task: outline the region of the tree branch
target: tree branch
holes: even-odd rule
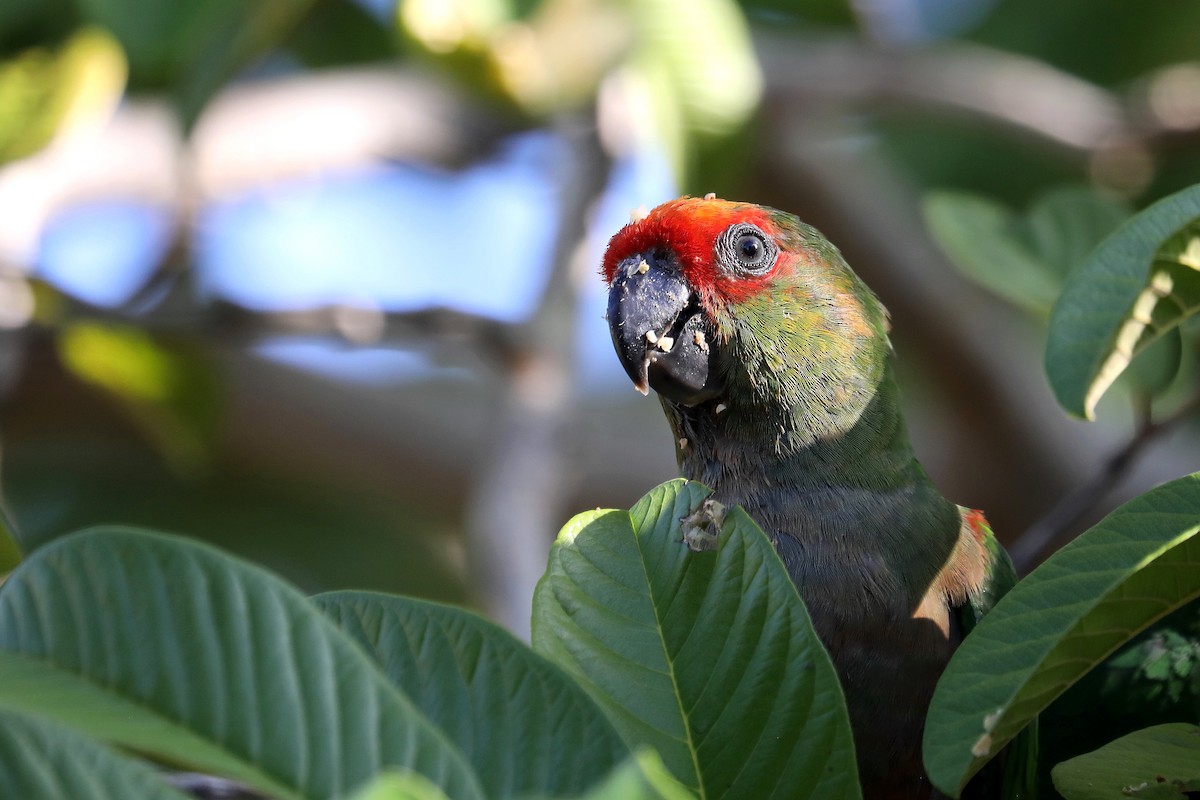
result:
[[[1025,533],[1008,548],[1019,574],[1024,574],[1068,541],[1074,528],[1111,491],[1126,477],[1136,460],[1150,445],[1200,411],[1200,396],[1197,396],[1166,418],[1157,422],[1144,420],[1132,438],[1106,462],[1093,477],[1066,495],[1044,516],[1027,529]]]
[[[475,592],[491,615],[526,641],[530,634],[530,612],[534,587],[544,571],[547,551],[563,518],[565,499],[577,477],[571,452],[575,439],[575,327],[580,299],[576,273],[585,268],[582,259],[588,213],[603,191],[610,171],[610,160],[600,144],[593,111],[561,116],[555,126],[570,151],[561,160],[558,188],[561,199],[551,273],[536,311],[523,331],[512,367],[504,376],[501,401],[492,422],[493,440],[484,452],[468,509],[469,560]]]
[[[1100,87],[1038,60],[982,46],[962,43],[917,50],[882,49],[856,37],[805,37],[760,34],[755,41],[765,65],[772,101],[804,109],[820,103],[857,104],[914,108],[963,114],[1019,131],[1071,150],[1094,151],[1118,142],[1137,138],[1122,102]]]

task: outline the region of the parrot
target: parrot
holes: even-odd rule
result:
[[[601,272],[608,287],[607,321],[619,360],[638,392],[656,391],[675,440],[676,459],[683,478],[704,483],[721,505],[740,505],[767,533],[806,605],[815,630],[830,655],[842,684],[854,738],[863,796],[872,800],[941,798],[923,772],[920,749],[924,720],[933,688],[958,642],[1017,579],[1012,564],[981,512],[944,499],[916,459],[902,417],[886,310],[828,239],[795,216],[765,206],[719,199],[711,195],[675,199],[638,213],[609,240]]]

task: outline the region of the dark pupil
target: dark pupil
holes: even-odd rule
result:
[[[761,260],[764,250],[763,244],[755,235],[747,234],[740,237],[736,244],[738,255],[741,261],[747,263],[754,264]]]

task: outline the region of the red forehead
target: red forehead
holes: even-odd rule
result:
[[[612,237],[605,253],[602,270],[605,280],[611,284],[619,264],[631,256],[663,248],[673,252],[687,280],[697,289],[713,289],[723,282],[715,262],[715,245],[720,234],[733,224],[745,222],[756,226],[769,236],[774,236],[777,232],[765,209],[759,206],[722,200],[683,197],[658,206],[642,219],[628,224]]]

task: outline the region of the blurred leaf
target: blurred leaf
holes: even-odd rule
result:
[[[170,787],[149,767],[122,756],[75,732],[47,721],[8,711],[0,711],[0,797],[35,800],[130,800],[186,800],[187,796]]]
[[[505,90],[492,62],[493,41],[505,27],[521,20],[528,11],[510,0],[404,0],[396,4],[396,20],[399,33],[419,53],[456,78],[468,89],[491,98],[514,102]]]
[[[1085,261],[1097,245],[1129,218],[1132,212],[1127,204],[1082,186],[1063,186],[1046,192],[1035,199],[1021,223],[1022,234],[1041,261],[1052,269],[1057,278],[1056,295],[1067,275]]]
[[[390,29],[369,13],[362,4],[351,0],[315,0],[311,11],[303,17],[286,43],[288,50],[295,55],[309,68],[317,69],[380,61],[394,57],[399,50]]]
[[[632,24],[626,11],[608,0],[406,0],[398,5],[399,30],[424,54],[472,90],[502,101],[525,114],[541,117],[591,102],[605,76],[632,42]]]
[[[1050,309],[1070,271],[1082,263],[1098,243],[1129,215],[1126,206],[1081,187],[1061,187],[1039,195],[1024,215],[1017,215],[1002,204],[981,195],[955,191],[934,191],[927,194],[923,206],[925,221],[933,237],[968,278],[1010,302],[1042,315]]]
[[[463,609],[406,598],[361,592],[337,592],[317,596],[313,601],[345,632],[366,648],[389,678],[453,741],[458,743],[474,766],[488,798],[576,795],[596,783],[629,753],[596,704],[568,676],[497,625]]]
[[[1012,303],[1033,310],[1043,311],[1050,307],[1059,289],[1052,273],[1017,235],[1017,217],[1003,205],[987,198],[962,192],[936,191],[925,195],[923,207],[926,224],[935,239],[958,268],[972,280]]]
[[[1200,484],[1200,473],[1169,482],[1125,504],[1048,559],[997,603],[956,651],[937,686],[926,722],[924,749],[927,772],[936,786],[955,797],[967,780],[1065,689],[1149,624],[1200,595]]]
[[[763,21],[777,24],[782,20],[834,27],[855,28],[858,20],[850,0],[741,0],[740,4],[752,20],[762,16]]]
[[[388,771],[379,775],[364,787],[351,795],[350,800],[450,800],[439,787],[418,773]]]
[[[707,144],[735,136],[755,113],[762,91],[762,79],[746,19],[734,0],[549,0],[537,3],[502,0],[406,0],[397,6],[399,29],[422,52],[469,87],[536,118],[594,102],[603,81],[617,70],[624,80],[617,81],[629,120],[613,123],[630,137],[623,147],[655,146],[664,149],[680,179],[686,174],[696,153]]]
[[[641,748],[610,774],[604,782],[584,795],[581,800],[694,800],[695,796],[668,771],[657,753],[648,748]]]
[[[548,570],[536,589],[532,632],[534,648],[571,672],[600,705],[629,745],[654,747],[676,777],[708,798],[859,797],[854,749],[840,685],[795,587],[767,538],[741,509],[733,509],[723,520],[717,552],[693,552],[682,543],[681,518],[705,513],[708,488],[678,479],[655,488],[629,511],[601,510],[578,515],[563,529],[552,549]]]
[[[1140,351],[1200,308],[1200,184],[1166,198],[1134,216],[1101,244],[1089,259],[1069,276],[1063,291],[1052,310],[1045,359],[1046,371],[1059,403],[1070,413],[1092,419],[1096,403]]]
[[[312,0],[149,0],[79,0],[80,8],[89,20],[108,29],[118,38],[129,59],[132,88],[167,91],[176,102],[186,131],[190,130],[208,99],[241,67],[281,43],[309,7]]]
[[[350,585],[453,601],[466,600],[463,578],[454,557],[456,523],[444,513],[418,507],[395,496],[333,481],[299,480],[265,464],[223,460],[202,475],[181,477],[162,468],[161,459],[143,448],[102,444],[67,433],[56,439],[43,431],[36,446],[10,440],[4,454],[3,481],[23,549],[28,553],[65,532],[102,523],[116,523],[173,531],[202,539],[269,567],[310,593]],[[64,414],[61,406],[48,409],[52,420]],[[330,531],[339,532],[331,545]]]
[[[218,423],[219,388],[214,367],[199,349],[180,343],[170,348],[140,329],[130,326],[92,322],[75,322],[61,329],[58,338],[58,351],[64,366],[80,379],[102,389],[119,402],[155,445],[177,469],[187,473],[204,463]]]
[[[21,552],[15,530],[10,516],[4,506],[0,504],[0,577],[11,571],[21,561]]]
[[[1170,2],[1133,4],[1111,0],[1099,4],[1094,0],[1056,0],[1052,5],[1039,0],[1007,0],[996,2],[981,28],[971,38],[991,46],[1043,60],[1079,77],[1107,86],[1126,86],[1161,65],[1195,60],[1197,56],[1196,37],[1191,33],[1200,27],[1200,6]],[[1122,58],[1113,58],[1115,52],[1121,52]]]
[[[29,49],[0,64],[0,164],[32,154],[44,146],[62,130],[107,119],[121,98],[126,78],[126,64],[119,45],[110,35],[98,29],[84,29],[71,36],[56,52],[42,47]]]
[[[327,797],[355,789],[385,767],[404,767],[423,773],[456,798],[482,797],[476,779],[460,753],[382,676],[362,651],[293,588],[263,570],[186,539],[117,528],[98,528],[65,537],[32,553],[0,587],[0,649],[38,663],[39,673],[18,681],[10,674],[0,681],[0,705],[31,710],[170,762],[201,768],[220,766],[223,775],[280,798]],[[137,709],[132,716],[97,713],[103,705]],[[59,691],[64,681],[84,685],[87,690]]]
[[[1173,723],[1147,728],[1122,737],[1095,751],[1069,760],[1055,766],[1052,773],[1055,788],[1068,800],[1124,800],[1128,798],[1186,798],[1200,791],[1200,726],[1183,723]]]
[[[631,120],[639,126],[651,121],[658,141],[664,145],[679,180],[684,182],[692,167],[696,148],[705,143],[734,136],[757,111],[763,82],[745,16],[733,0],[655,0],[646,3],[627,0],[626,5],[634,21],[637,39],[629,60],[629,69],[641,85],[644,106],[632,109]],[[636,129],[630,135],[644,141],[647,133]]]
[[[612,1],[543,0],[525,20],[504,26],[492,37],[489,54],[491,68],[505,91],[528,113],[545,115],[592,103],[604,78],[619,61],[632,42],[632,25],[628,15]]]

